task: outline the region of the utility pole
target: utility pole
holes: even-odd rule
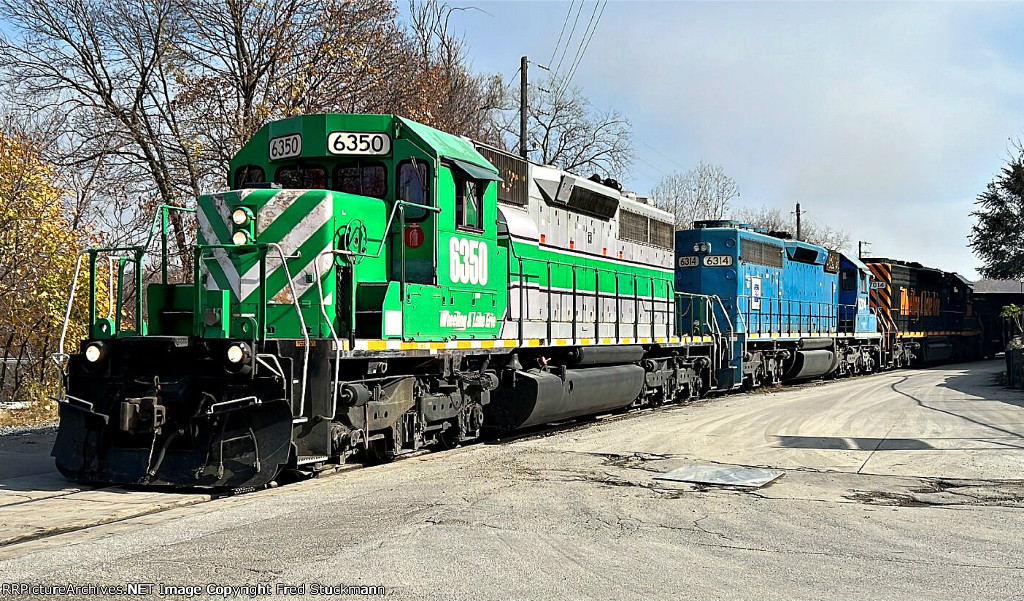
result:
[[[796,204],[796,209],[795,213],[796,217],[796,240],[802,240],[801,219],[802,212],[800,207],[800,203],[798,201]]]
[[[521,76],[520,121],[520,154],[524,159],[528,156],[527,139],[527,125],[528,103],[528,60],[527,56],[522,56],[520,71]]]
[[[864,255],[864,246],[869,246],[871,242],[863,241],[858,241],[858,259],[862,259]]]

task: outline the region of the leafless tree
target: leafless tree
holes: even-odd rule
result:
[[[801,233],[804,241],[821,246],[834,251],[847,251],[850,249],[851,237],[849,233],[841,229],[832,227],[814,222],[805,222],[801,228]]]
[[[410,38],[417,54],[416,69],[423,95],[415,109],[420,113],[412,115],[428,124],[448,132],[494,143],[500,134],[496,125],[498,113],[508,103],[508,94],[500,76],[473,73],[468,58],[464,39],[452,32],[452,20],[458,12],[477,9],[473,7],[454,7],[436,0],[410,0]]]
[[[185,126],[173,111],[173,98],[178,85],[173,53],[183,34],[181,5],[171,0],[110,0],[102,3],[89,0],[0,0],[0,16],[19,29],[19,37],[0,37],[0,66],[14,85],[19,102],[30,111],[62,117],[63,126],[57,138],[64,151],[58,162],[66,170],[100,161],[104,169],[133,171],[132,180],[143,183],[134,196],[146,202],[183,206],[199,192],[200,175],[193,142]],[[173,236],[182,257],[187,253],[189,235],[179,213],[172,213]]]
[[[455,9],[435,1],[412,4],[410,24],[401,23],[395,3],[383,0],[0,0],[0,17],[13,25],[11,36],[0,37],[0,66],[10,105],[23,107],[23,113],[47,119],[45,154],[59,169],[69,191],[68,208],[76,226],[95,238],[114,243],[137,243],[147,236],[153,211],[159,203],[188,207],[198,194],[224,187],[230,159],[266,122],[296,114],[327,112],[399,113],[456,133],[486,138],[504,90],[499,79],[472,74],[462,40],[451,33],[450,26]],[[171,213],[178,256],[187,257],[195,231],[186,215]]]
[[[771,232],[785,232],[795,237],[795,215],[774,207],[762,206],[758,208],[746,207],[738,207],[731,212],[730,218],[740,222],[763,228]],[[801,224],[801,237],[804,241],[824,247],[830,250],[840,251],[849,250],[851,238],[848,232],[838,228],[833,228],[809,219],[804,219]]]
[[[651,192],[655,205],[675,215],[676,230],[691,228],[694,221],[712,219],[723,219],[727,213],[731,201],[741,195],[736,181],[726,174],[721,166],[710,164],[700,161],[697,166],[685,172],[671,174],[663,178]]]
[[[209,171],[223,177],[232,156],[257,130],[271,120],[294,115],[324,112],[400,112],[407,99],[413,95],[410,65],[415,57],[405,32],[396,21],[397,13],[393,3],[383,0],[179,0],[188,3],[187,17],[189,34],[181,40],[182,90],[176,99],[177,109],[201,126],[195,129]]]
[[[791,217],[778,208],[764,206],[758,207],[736,207],[729,213],[729,218],[745,224],[766,229],[770,232],[784,232],[792,235],[795,224]]]
[[[633,160],[632,125],[622,114],[614,110],[601,111],[595,108],[579,87],[567,84],[558,78],[550,78],[538,84],[530,84],[527,138],[530,160],[544,164],[555,165],[563,169],[581,174],[589,172],[620,178],[626,173]],[[518,148],[519,122],[517,104],[505,112],[501,127],[503,132],[503,146],[507,149]]]

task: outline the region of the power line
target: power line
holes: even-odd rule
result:
[[[635,156],[636,159],[642,163],[650,167],[660,173],[664,176],[668,176],[668,173],[667,173],[651,163],[638,156]]]
[[[676,161],[663,153],[642,139],[638,140],[650,149],[670,162],[683,169],[688,170],[693,167],[687,167]]]
[[[564,19],[563,23],[558,39],[554,48],[553,49],[552,54],[548,62],[549,64],[553,64],[554,57],[557,52],[562,40],[568,20],[568,19],[572,12],[573,5],[576,0],[571,0],[568,10]],[[585,0],[581,0],[581,4],[582,2]]]
[[[597,14],[596,21],[594,19],[594,14],[597,13],[597,3],[591,17],[592,29],[588,24],[589,38],[586,33],[583,34],[586,39],[585,43],[581,48],[573,65],[570,69],[570,71],[563,86],[563,90],[568,86],[587,51],[596,31],[606,6],[609,0],[605,0],[601,6],[600,13]]]
[[[520,66],[513,74],[509,79],[509,82],[506,84],[505,89],[511,88],[516,82],[516,77],[521,71],[522,67]]]
[[[576,66],[582,50],[587,41],[588,34],[589,34],[594,23],[594,20],[600,4],[600,0],[595,0],[593,9],[586,27],[579,41],[575,55],[568,70],[569,76],[566,78],[571,77],[572,71]]]
[[[580,6],[578,8],[572,28],[571,27],[569,38],[567,39],[557,66],[554,70],[555,75],[558,73],[563,62],[570,42],[571,42],[573,36],[584,4],[584,0],[581,0]]]

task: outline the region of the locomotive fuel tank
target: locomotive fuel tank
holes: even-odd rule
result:
[[[518,370],[509,374],[510,378],[492,394],[490,403],[485,406],[485,425],[500,431],[508,431],[561,420],[619,409],[631,404],[639,395],[644,385],[646,370],[638,365],[619,365],[590,368],[571,369],[559,368],[555,371],[544,371],[540,369]]]
[[[945,336],[932,336],[927,338],[926,342],[922,346],[922,355],[921,359],[923,363],[937,363],[947,361],[952,357],[954,349],[952,342]]]
[[[831,349],[817,349],[815,350],[799,350],[794,355],[794,362],[783,378],[785,380],[810,379],[830,374],[839,366],[840,356]]]
[[[798,350],[794,353],[793,362],[783,377],[784,380],[808,379],[824,376],[832,373],[838,368],[840,361],[840,355],[835,352],[835,344],[833,340],[828,338],[809,339],[805,338],[798,341]]]

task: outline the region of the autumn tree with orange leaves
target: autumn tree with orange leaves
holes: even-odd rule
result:
[[[59,371],[50,356],[57,350],[77,257],[82,241],[62,207],[63,190],[59,187],[53,166],[41,159],[32,141],[18,133],[0,133],[0,353],[4,360],[0,367],[0,385],[3,400],[44,400],[58,385]],[[85,334],[81,319],[76,319],[67,337],[74,344]],[[86,298],[83,294],[73,308],[78,318],[84,316]]]

